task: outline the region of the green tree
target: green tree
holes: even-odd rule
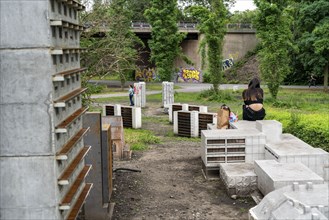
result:
[[[201,48],[202,58],[207,59],[208,69],[213,86],[213,90],[218,94],[218,87],[222,79],[223,74],[222,65],[222,59],[223,41],[226,31],[226,25],[227,11],[225,6],[222,0],[210,0],[209,3],[210,7],[198,6],[193,6],[188,8],[187,12],[192,14],[199,22],[198,28],[201,34],[204,34],[204,38],[201,44]]]
[[[88,71],[84,76],[84,82],[87,83],[92,77],[97,76],[101,78],[107,75],[119,75],[121,82],[121,86],[123,87],[128,76],[135,68],[135,63],[139,58],[136,48],[136,44],[140,43],[139,39],[136,36],[131,29],[131,15],[129,10],[127,10],[126,4],[127,0],[112,0],[110,5],[109,3],[103,4],[98,1],[96,1],[92,11],[87,13],[82,16],[82,22],[89,25],[89,27],[82,37],[81,40],[81,45],[88,49],[88,53],[83,54],[82,59],[82,65],[88,67]]]
[[[151,51],[151,60],[155,62],[156,67],[159,78],[163,81],[171,81],[174,70],[174,61],[177,56],[182,55],[180,44],[186,35],[186,34],[178,32],[177,21],[178,23],[178,11],[177,4],[176,0],[151,0],[151,7],[145,11],[145,15],[152,28],[151,37],[153,38],[149,40],[149,44]]]
[[[297,41],[299,49],[299,58],[302,62],[305,68],[309,70],[316,75],[324,77],[324,84],[325,90],[328,90],[328,82],[329,48],[329,2],[326,0],[317,0],[313,1],[305,0],[300,2],[299,9],[298,18],[299,18],[297,22],[299,31],[301,34]]]
[[[144,15],[146,9],[150,7],[150,3],[151,4],[149,0],[129,0],[131,1],[127,1],[128,7],[128,8],[132,13],[132,17],[131,17],[133,21],[145,21],[147,20]]]
[[[291,29],[292,18],[290,14],[289,1],[283,0],[254,0],[255,3],[259,10],[259,12],[256,17],[255,24],[257,31],[257,35],[261,40],[261,48],[258,54],[260,59],[260,69],[261,75],[266,82],[272,97],[276,99],[279,89],[280,84],[282,83],[286,75],[291,71],[290,66],[291,59],[289,53],[292,47],[293,49],[292,38],[292,33]]]
[[[230,15],[229,18],[229,23],[253,23],[255,18],[256,18],[257,12],[257,10],[248,10],[244,11],[237,11]]]

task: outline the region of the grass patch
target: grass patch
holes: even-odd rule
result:
[[[328,108],[329,100],[329,94],[319,90],[287,89],[281,89],[276,100],[273,100],[270,95],[268,89],[265,89],[264,106],[267,114],[265,120],[276,120],[282,123],[284,132],[293,134],[302,140],[315,147],[320,147],[325,150],[329,151],[329,112]],[[175,93],[175,102],[209,106],[208,107],[208,112],[217,112],[218,108],[223,104],[228,105],[232,111],[238,114],[241,121],[242,117],[242,109],[243,101],[241,97],[242,90],[238,91],[227,90],[223,92],[221,96],[210,98],[211,94],[206,91],[195,93]],[[97,102],[106,103],[129,103],[128,97],[114,97],[112,98],[105,98],[97,99]],[[147,102],[152,103],[156,103],[160,106],[162,102],[162,94],[147,95]],[[168,124],[167,117],[146,117],[142,120],[162,124]],[[178,140],[200,141],[199,137],[197,139],[176,137],[171,130],[166,136],[174,138]],[[134,138],[138,136],[137,134]]]
[[[180,137],[176,135],[175,135],[173,131],[169,131],[165,136],[166,137],[168,137],[172,139],[173,138],[174,140],[181,141],[199,142],[202,140],[198,137],[190,137],[192,138],[186,137]]]
[[[152,144],[160,143],[160,138],[155,136],[152,131],[140,129],[133,129],[125,128],[124,130],[125,142],[129,145],[131,150],[137,150],[135,151],[141,150],[145,150],[149,149],[149,145]]]
[[[164,115],[166,116],[162,116],[158,117],[160,116],[153,117],[145,116],[142,118],[143,122],[149,122],[156,123],[167,124],[169,125],[168,115]]]

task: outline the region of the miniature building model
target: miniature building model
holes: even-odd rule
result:
[[[80,48],[80,33],[83,29],[78,20],[78,13],[85,8],[77,0],[63,1],[59,0],[29,1],[19,0],[15,1],[0,1],[1,30],[0,35],[0,58],[1,62],[0,95],[1,112],[0,117],[0,171],[0,216],[4,219],[75,219],[93,184],[84,182],[92,166],[84,164],[84,158],[91,147],[83,144],[83,136],[88,132],[88,128],[83,127],[81,118],[88,108],[82,107],[81,94],[86,90],[81,87],[81,74],[85,69],[80,67],[80,53],[84,50]]]
[[[316,220],[314,219],[329,220],[329,202],[328,198],[329,192],[328,190],[329,188],[327,183],[323,184],[314,184],[310,182],[304,184],[300,184],[296,182],[292,184],[284,187],[270,193],[256,206],[249,210],[249,220],[256,220],[271,219],[275,220],[284,219],[309,219]]]
[[[165,81],[163,82],[162,83],[162,105],[164,108],[168,108],[168,104],[169,105],[174,103],[174,84],[173,82],[169,82]]]
[[[139,83],[134,83],[134,103],[136,107],[145,107],[146,105],[146,86],[145,82],[137,82]]]
[[[103,106],[103,116],[122,116],[123,126],[127,128],[133,128],[138,129],[136,128],[141,128],[142,124],[142,120],[141,109],[140,107],[124,106],[118,105],[111,105],[107,104]]]

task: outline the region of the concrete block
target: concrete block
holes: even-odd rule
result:
[[[174,111],[174,126],[173,124],[174,134],[180,135],[180,133],[184,133],[183,137],[184,136],[186,135],[184,131],[182,130],[189,129],[190,131],[190,136],[188,137],[198,137],[199,135],[199,122],[198,115],[199,117],[199,112],[195,111]],[[186,120],[178,118],[180,113],[185,113],[189,115],[189,128],[182,124],[183,122],[185,125],[186,121]],[[179,130],[180,126],[182,128]]]
[[[169,82],[165,81],[163,82],[162,83],[162,106],[166,108],[170,105],[174,103],[174,84],[173,82]]]
[[[33,215],[33,219],[62,219],[58,209],[58,201],[55,196],[59,193],[57,189],[57,183],[56,162],[53,156],[31,156],[29,157],[0,157],[0,168],[1,172],[0,185],[0,213],[1,219],[31,219]]]
[[[228,163],[223,163],[219,165],[220,169],[220,177],[224,184],[229,195],[245,196],[249,196],[250,193],[257,189],[257,177],[254,171],[253,164],[251,163],[234,163],[226,164]]]
[[[258,205],[254,207],[249,210],[249,219],[255,220],[272,219],[319,219],[324,220],[329,218],[329,212],[328,208],[329,204],[328,196],[329,190],[328,184],[317,184],[315,185],[311,183],[301,184],[295,183],[274,191],[266,195],[262,201]]]
[[[266,138],[267,142],[271,142],[280,141],[282,132],[282,124],[279,122],[275,120],[259,120],[261,121],[256,121],[256,127],[259,131],[263,132],[266,136]]]
[[[268,143],[265,146],[265,159],[274,159],[282,163],[289,163],[300,162],[309,168],[322,177],[327,181],[329,180],[325,178],[324,170],[325,164],[329,164],[329,153],[323,150],[318,148],[314,148],[296,137],[290,134],[282,134],[281,141]]]
[[[135,107],[133,108],[132,109],[132,121],[133,119],[132,124],[133,128],[138,129],[136,128],[141,128],[142,126],[142,119],[141,108],[139,107]]]
[[[249,130],[251,128],[256,129],[256,121],[248,121],[244,120],[240,120],[236,122],[230,122],[230,127],[233,129],[245,130]]]
[[[134,97],[134,101],[135,107],[145,107],[146,103],[146,86],[145,82],[137,82],[139,83],[134,83],[134,90],[135,92]]]
[[[303,183],[311,182],[315,184],[320,184],[324,183],[323,178],[318,175],[304,165],[300,163],[279,163],[274,160],[256,160],[254,168],[255,172],[258,177],[258,187],[261,192],[265,195],[275,190],[285,186],[290,185],[294,182]]]
[[[180,109],[178,110],[182,110],[181,104],[179,103],[171,103],[173,104],[168,104],[168,108],[169,122],[173,122],[173,117],[174,117],[173,113],[173,109],[177,108],[176,107],[176,106]]]
[[[52,146],[52,135],[51,133],[53,125],[52,118],[52,113],[53,109],[49,106],[43,103],[37,103],[2,103],[1,102],[0,127],[1,136],[0,147],[0,156],[20,156],[27,155],[31,156],[42,155],[49,155],[54,154],[54,149]]]
[[[49,1],[17,1],[0,1],[0,25],[1,29],[0,36],[1,41],[0,48],[34,48],[49,47],[51,43],[50,34],[49,12],[48,11],[49,5]],[[15,60],[16,62],[20,60]]]
[[[17,103],[30,105],[43,104],[45,108],[51,104],[53,97],[52,93],[53,89],[50,67],[51,57],[48,49],[30,50],[32,49],[23,49],[19,50],[0,50],[0,57],[1,63],[0,70],[1,74],[0,87],[1,104],[17,104]],[[40,63],[43,65],[36,65],[36,60]],[[1,28],[1,33],[5,32]],[[34,85],[38,85],[36,90]],[[4,4],[2,0],[0,4]]]

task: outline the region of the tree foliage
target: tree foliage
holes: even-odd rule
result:
[[[229,18],[229,23],[253,23],[255,19],[257,14],[257,10],[247,10],[245,11],[237,11],[230,15]]]
[[[82,18],[82,22],[90,26],[81,38],[81,46],[87,48],[88,52],[82,55],[82,65],[88,67],[88,71],[84,76],[84,82],[87,83],[92,77],[97,76],[101,78],[107,75],[119,75],[123,87],[128,75],[135,69],[135,62],[139,57],[136,48],[136,44],[140,42],[131,29],[131,15],[126,6],[126,0],[114,0],[109,4],[105,4],[100,1],[95,1],[92,11],[83,14]]]
[[[151,7],[145,11],[145,15],[152,28],[151,37],[153,38],[149,40],[149,44],[151,51],[151,60],[156,64],[157,74],[162,81],[171,81],[174,70],[174,61],[177,56],[182,55],[180,44],[186,35],[186,34],[178,32],[177,21],[178,23],[178,11],[177,4],[176,0],[151,0]]]
[[[201,6],[193,6],[188,9],[188,13],[190,13],[196,18],[199,23],[198,28],[200,32],[205,35],[202,43],[201,41],[201,53],[205,54],[206,50],[206,55],[208,67],[208,72],[209,72],[214,91],[217,93],[218,91],[218,87],[222,79],[223,74],[222,65],[222,59],[223,41],[226,31],[226,25],[227,11],[225,6],[222,0],[209,0],[209,7]],[[207,48],[205,51],[205,46]]]
[[[292,39],[292,33],[291,28],[292,18],[290,14],[289,1],[281,0],[254,0],[255,3],[259,10],[255,21],[255,25],[257,30],[257,35],[261,40],[261,48],[259,52],[260,64],[260,71],[263,78],[266,82],[272,97],[276,99],[279,89],[279,87],[286,75],[291,71],[290,64],[291,59],[289,53],[290,49],[293,48]]]
[[[329,53],[329,2],[326,0],[320,0],[310,1],[302,0],[299,5],[297,25],[300,34],[297,39],[297,42],[299,50],[299,55],[298,57],[303,64],[305,69],[319,76],[324,76],[324,81],[325,89],[328,90],[328,75]]]

